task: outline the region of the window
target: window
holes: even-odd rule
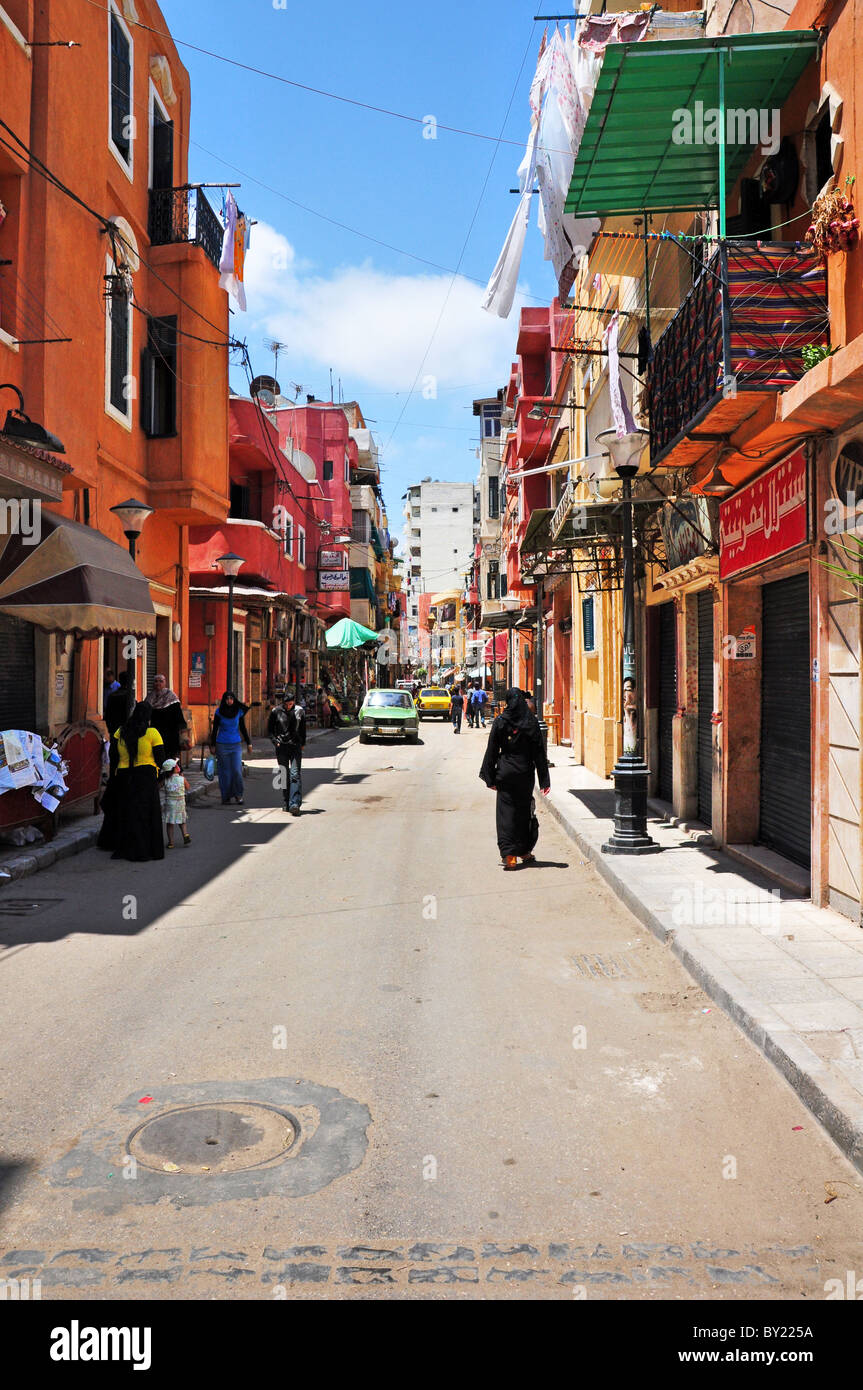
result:
[[[306,534],[303,528],[298,528],[298,541],[297,548],[298,552],[297,557],[299,566],[305,566],[306,560]]]
[[[165,108],[151,80],[150,88],[150,188],[158,190],[173,187],[174,158],[174,128]]]
[[[126,424],[131,424],[131,378],[130,369],[131,347],[131,305],[128,285],[124,277],[117,275],[113,262],[109,258],[107,266],[106,351],[106,411],[119,417]]]
[[[289,558],[293,558],[293,519],[286,515],[284,525],[284,554]]]
[[[482,412],[482,432],[484,438],[496,438],[501,432],[501,414],[500,407],[486,407]]]
[[[457,513],[459,511],[459,507],[457,506],[453,506],[452,509],[453,513]]]
[[[438,509],[437,509],[436,505],[429,508],[431,512],[436,513]]]
[[[488,477],[488,512],[489,518],[494,519],[498,518],[499,514],[499,480],[498,476]]]
[[[132,42],[128,29],[117,11],[112,7],[110,11],[109,31],[110,54],[109,67],[110,101],[110,146],[130,175],[132,168],[132,141],[134,125],[132,111]]]
[[[141,372],[141,426],[148,437],[170,437],[176,435],[177,326],[176,315],[162,318],[148,317],[147,344],[142,353]]]
[[[252,519],[250,515],[250,489],[248,485],[231,482],[230,487],[229,518],[238,519]]]
[[[350,463],[349,456],[346,452],[344,459],[344,479],[347,484],[350,480]]]
[[[595,627],[594,596],[590,595],[582,599],[582,616],[583,648],[586,653],[595,652]]]
[[[333,478],[333,459],[325,459],[323,462],[323,481],[331,481]]]

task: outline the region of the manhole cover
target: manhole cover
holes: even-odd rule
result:
[[[286,1112],[261,1103],[227,1102],[183,1107],[153,1117],[136,1128],[127,1140],[127,1150],[141,1165],[158,1171],[221,1174],[261,1167],[281,1160],[296,1141],[300,1124]]]

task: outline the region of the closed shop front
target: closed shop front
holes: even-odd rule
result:
[[[804,867],[809,867],[811,811],[810,727],[811,674],[808,575],[804,573],[762,586],[761,756],[759,841]]]
[[[36,698],[35,631],[33,625],[24,620],[0,613],[0,729],[19,728],[33,731],[36,727]]]
[[[659,680],[657,792],[660,799],[671,802],[673,798],[673,723],[678,706],[677,684],[676,608],[674,602],[666,602],[659,607]]]
[[[696,734],[696,780],[698,819],[709,826],[712,821],[713,756],[712,752],[713,732],[714,655],[713,648],[713,616],[714,604],[712,590],[697,593],[697,711]]]

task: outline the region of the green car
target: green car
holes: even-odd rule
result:
[[[368,743],[372,735],[390,738],[403,738],[409,743],[418,743],[418,715],[412,696],[407,691],[394,689],[372,689],[367,694],[358,715],[360,727],[359,741],[363,744]]]

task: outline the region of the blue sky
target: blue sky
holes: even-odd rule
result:
[[[323,399],[329,395],[329,366],[341,380],[345,399],[358,399],[382,447],[382,479],[392,530],[401,530],[401,493],[422,476],[463,480],[475,478],[477,430],[470,403],[505,383],[515,348],[519,299],[505,322],[480,309],[483,286],[493,267],[515,209],[516,172],[528,133],[527,96],[541,36],[535,4],[514,0],[418,5],[349,4],[334,0],[322,6],[264,0],[162,0],[162,8],[192,81],[192,142],[189,177],[194,181],[239,180],[238,205],[255,219],[247,277],[248,313],[233,316],[233,332],[247,339],[255,372],[271,372],[273,359],[262,343],[270,335],[288,342],[278,368],[284,394],[294,382]],[[515,87],[503,144],[438,131],[436,139],[423,138],[424,127],[311,94],[205,57],[180,43],[182,39],[299,82],[417,117],[497,137]],[[544,260],[534,212],[522,267],[521,290],[547,301],[554,292],[552,268]],[[425,265],[304,212],[279,194],[444,268]],[[419,386],[406,406],[406,396],[419,372]],[[452,280],[463,249],[462,275]]]

